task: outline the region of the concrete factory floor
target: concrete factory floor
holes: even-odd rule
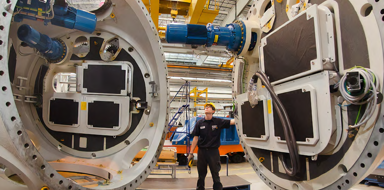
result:
[[[245,163],[230,163],[229,166],[229,175],[237,175],[251,183],[251,190],[261,190],[269,189],[269,187],[259,178],[251,167],[248,163],[244,162]],[[186,171],[182,171],[178,170],[177,173],[176,177],[179,178],[192,178],[190,177],[196,178],[198,177],[197,168],[196,166],[193,166],[191,170],[191,174],[190,174]],[[383,190],[384,188],[363,185],[359,184],[350,189],[353,190],[363,190],[367,189],[372,190]],[[171,178],[171,176],[169,175],[150,175],[149,178]],[[225,176],[226,174],[226,164],[222,164],[222,168],[220,172],[220,176]],[[167,171],[156,171],[156,173],[167,173]],[[207,177],[212,177],[208,169],[208,172]]]

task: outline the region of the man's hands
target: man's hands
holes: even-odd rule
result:
[[[193,153],[189,153],[188,157],[188,161],[187,164],[188,162],[188,167],[191,167],[192,165],[194,156]]]
[[[188,158],[188,164],[192,159],[193,161],[194,156],[193,153],[189,153]]]

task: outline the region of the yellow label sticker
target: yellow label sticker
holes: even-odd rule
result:
[[[271,100],[268,100],[267,102],[268,114],[271,114],[272,113],[272,109]]]
[[[218,41],[219,36],[217,35],[215,35],[214,42],[215,43],[219,42]]]
[[[42,16],[42,10],[43,12],[42,8],[38,8],[38,16]]]
[[[87,110],[87,102],[81,102],[81,110]]]

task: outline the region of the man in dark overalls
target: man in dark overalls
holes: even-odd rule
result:
[[[208,103],[204,105],[205,113],[205,118],[197,121],[194,129],[192,133],[194,136],[189,156],[188,157],[188,163],[193,157],[193,152],[198,144],[198,157],[197,166],[199,178],[197,184],[197,190],[205,190],[205,179],[207,172],[207,165],[209,166],[212,176],[214,182],[213,187],[214,190],[221,190],[223,189],[222,185],[220,181],[219,172],[221,168],[219,149],[220,143],[220,136],[222,128],[228,128],[235,123],[234,119],[230,120],[226,120],[218,118],[212,117],[215,112],[215,105],[212,103]]]

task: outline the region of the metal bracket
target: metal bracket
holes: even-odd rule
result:
[[[27,81],[28,79],[24,77],[18,76],[17,78],[19,81],[19,85],[15,87],[19,90],[23,90],[27,88],[25,87],[24,86],[24,81]]]
[[[157,97],[158,95],[157,90],[157,86],[155,82],[156,81],[150,81],[149,83],[152,87],[152,91],[150,93],[152,97]]]

